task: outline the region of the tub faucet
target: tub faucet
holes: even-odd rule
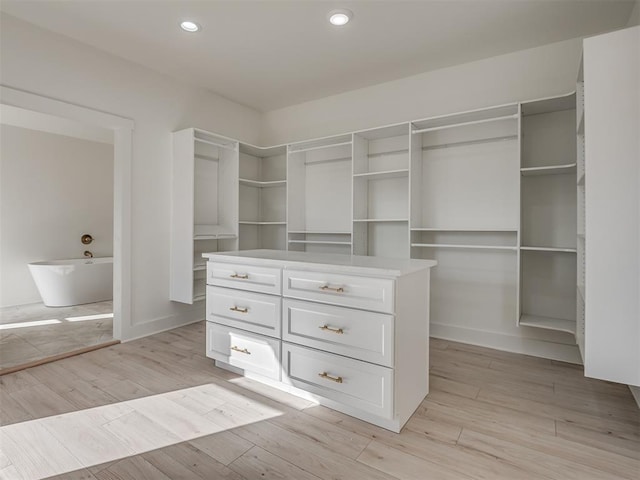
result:
[[[93,254],[92,252],[87,250],[88,251],[84,251],[84,256],[89,258],[93,258]]]

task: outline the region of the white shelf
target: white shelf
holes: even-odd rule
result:
[[[501,250],[516,251],[518,247],[512,246],[483,245],[473,245],[451,244],[427,243],[412,243],[410,247],[433,248],[443,248],[466,249],[476,249],[497,250]]]
[[[409,171],[408,169],[401,169],[397,170],[393,170],[376,172],[363,173],[353,174],[354,179],[360,178],[370,180],[388,179],[393,178],[397,178],[408,177]]]
[[[422,231],[445,232],[507,232],[517,232],[517,228],[452,228],[444,227],[446,228],[428,227],[416,227],[411,229],[411,231]]]
[[[334,245],[351,245],[351,242],[328,241],[317,240],[289,240],[288,243],[299,244],[313,244]]]
[[[232,239],[237,238],[237,235],[233,234],[200,234],[198,235],[194,235],[193,239],[197,241],[202,240],[213,240],[228,239]]]
[[[530,251],[551,252],[570,253],[576,253],[576,248],[570,248],[548,247],[544,247],[524,246],[519,247],[521,250]]]
[[[577,166],[575,162],[570,164],[558,165],[538,167],[529,167],[520,169],[521,175],[526,176],[545,175],[562,174],[566,174],[575,173]]]
[[[270,181],[257,181],[243,178],[239,178],[239,183],[242,185],[260,188],[278,187],[286,185],[286,180]]]
[[[206,299],[206,294],[202,294],[193,297],[193,303],[203,301]]]
[[[289,146],[289,153],[296,153],[305,152],[323,149],[349,145],[353,143],[350,141],[346,141],[344,142],[334,143],[312,146],[299,148],[295,148],[295,146]]]
[[[199,271],[207,270],[206,269],[206,263],[201,263],[203,264],[194,264],[193,269],[194,272]]]
[[[303,234],[324,235],[351,235],[351,232],[341,231],[320,231],[312,230],[314,231],[308,230],[310,231],[290,231],[287,233],[292,234]]]
[[[412,130],[412,134],[417,134],[460,127],[480,124],[504,120],[517,119],[519,115],[515,114],[507,115],[464,122],[449,124],[414,130]]]
[[[576,324],[575,320],[570,320],[547,317],[545,317],[523,314],[520,318],[519,325],[558,331],[569,333],[575,336],[576,330]]]
[[[240,221],[239,224],[244,225],[286,225],[286,222],[271,222],[251,221]]]
[[[400,223],[404,222],[408,222],[408,219],[354,219],[353,222],[363,222],[376,223],[391,222]]]
[[[216,142],[203,139],[202,138],[194,137],[194,141],[196,142],[214,146],[221,148],[222,148],[235,151],[236,149],[235,144],[230,145]]]

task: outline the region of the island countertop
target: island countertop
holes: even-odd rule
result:
[[[259,249],[255,250],[203,253],[202,256],[210,261],[229,263],[250,263],[254,265],[273,266],[291,269],[305,270],[309,269],[349,274],[373,274],[392,277],[402,276],[438,265],[435,260],[409,259],[401,259],[381,257],[288,251]]]

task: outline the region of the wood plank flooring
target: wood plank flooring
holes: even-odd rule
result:
[[[200,323],[0,377],[0,479],[40,478],[106,480],[227,479],[231,480],[274,479],[318,480],[469,479],[640,479],[640,412],[626,386],[584,378],[578,366],[439,340],[431,339],[431,392],[399,435],[219,369],[204,357],[204,323]]]
[[[42,303],[0,308],[0,375],[75,351],[113,341],[113,311],[112,300],[68,307],[47,307]]]

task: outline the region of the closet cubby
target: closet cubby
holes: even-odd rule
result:
[[[424,228],[470,230],[518,230],[518,105],[498,107],[421,121],[412,123],[411,154],[411,230]]]
[[[410,178],[411,205],[410,218],[410,254],[412,258],[436,259],[439,265],[432,271],[432,319],[445,328],[477,329],[477,325],[497,331],[513,321],[517,306],[518,277],[517,273],[519,176],[519,105],[513,104],[413,122],[410,144],[411,173]]]
[[[260,148],[248,144],[240,143],[239,149],[239,249],[267,249],[286,250],[286,147]]]
[[[172,133],[173,164],[172,169],[171,245],[170,300],[191,304],[204,299],[204,264],[199,256],[202,252],[232,250],[237,249],[238,225],[238,141],[193,128]]]
[[[426,248],[469,249],[484,250],[494,250],[517,251],[517,230],[499,230],[495,231],[485,230],[468,230],[464,231],[456,230],[428,229],[413,229],[411,233],[411,249]]]
[[[287,177],[288,181],[287,198],[287,250],[299,251],[351,254],[352,247],[352,134],[292,144],[288,146],[287,157]]]
[[[354,133],[353,139],[353,253],[357,255],[370,255],[409,258],[408,240],[409,230],[409,167],[410,163],[409,144],[409,124],[399,125]]]
[[[520,259],[520,306],[519,325],[542,328],[576,334],[577,230],[577,204],[576,185],[577,181],[576,94],[572,94],[529,102],[521,104],[521,138]]]

